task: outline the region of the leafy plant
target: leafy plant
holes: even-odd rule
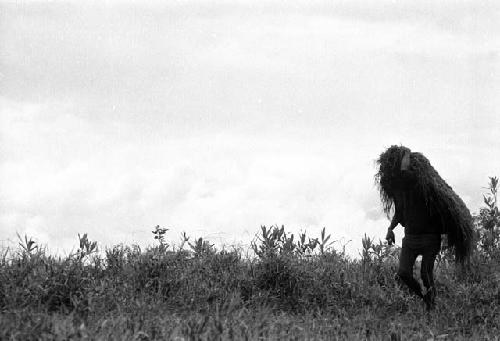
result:
[[[79,248],[77,252],[77,257],[80,261],[81,260],[85,258],[98,251],[97,247],[97,243],[96,241],[92,242],[88,239],[87,233],[86,233],[82,235],[78,234],[79,244]]]
[[[21,254],[24,256],[31,257],[34,251],[38,249],[38,245],[36,245],[36,243],[30,236],[29,240],[26,234],[23,239],[18,233],[16,233],[19,240],[18,245],[20,246],[21,250]]]
[[[500,246],[500,215],[498,205],[498,200],[497,196],[498,192],[498,177],[489,177],[490,181],[487,188],[489,192],[483,196],[483,201],[485,206],[480,209],[479,214],[474,217],[479,236],[479,248],[488,255],[491,256],[496,253]]]
[[[317,242],[320,250],[320,254],[325,254],[325,252],[330,251],[330,249],[334,242],[329,242],[331,235],[326,236],[325,231],[325,227],[323,227],[323,229],[321,231],[321,240]]]
[[[165,235],[168,230],[167,228],[160,228],[160,226],[158,224],[156,227],[155,225],[155,230],[152,231],[153,235],[154,235],[154,239],[158,241],[159,242],[159,246],[161,251],[165,251],[170,246],[166,243],[165,239]]]
[[[202,237],[197,238],[199,239],[195,239],[194,243],[191,243],[187,241],[195,257],[200,257],[215,254],[216,251],[213,244],[210,244],[209,241],[205,240],[204,241]]]
[[[325,237],[325,229],[322,230],[321,242],[316,238],[307,237],[305,232],[299,234],[299,237],[296,241],[294,234],[290,234],[285,231],[285,227],[282,225],[281,227],[275,226],[271,226],[268,228],[265,226],[261,226],[261,235],[254,240],[251,245],[253,251],[260,259],[282,255],[295,255],[299,256],[312,255],[314,252],[317,246],[320,246],[320,252],[324,253],[331,244],[328,244],[328,240],[330,239],[330,235]]]

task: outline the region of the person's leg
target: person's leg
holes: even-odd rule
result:
[[[399,268],[397,273],[397,277],[405,283],[409,287],[410,291],[420,297],[423,297],[422,290],[420,285],[413,276],[413,267],[418,254],[413,250],[407,246],[403,239],[403,243],[400,258]]]
[[[422,257],[421,270],[421,277],[424,285],[426,289],[426,293],[424,297],[424,301],[426,304],[427,310],[430,310],[434,307],[436,294],[437,292],[434,285],[433,270],[436,257],[439,252],[440,247],[440,243],[433,243],[430,245],[425,247],[423,253]]]

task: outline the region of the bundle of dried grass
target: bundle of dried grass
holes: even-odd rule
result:
[[[407,173],[414,177],[415,183],[411,190],[419,191],[426,202],[426,206],[430,214],[437,213],[440,218],[442,231],[448,235],[447,246],[454,249],[456,261],[462,263],[470,256],[473,244],[473,226],[471,214],[462,200],[441,177],[422,153],[412,152],[406,147],[393,145],[381,154],[377,162],[379,169],[375,177],[379,190],[384,212],[389,216],[394,203],[394,193],[404,185],[405,174],[401,170],[401,163],[405,153],[410,153],[410,163]]]

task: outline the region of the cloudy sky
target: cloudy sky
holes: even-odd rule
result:
[[[220,243],[249,243],[262,225],[283,224],[293,232],[306,230],[314,236],[323,226],[339,244],[346,243],[354,254],[363,234],[384,238],[388,222],[382,211],[373,179],[375,158],[391,144],[402,144],[425,154],[474,213],[479,208],[489,176],[500,175],[500,7],[495,1],[332,1],[181,0],[175,1],[134,1],[64,2],[52,1],[0,2],[0,245],[16,242],[16,233],[30,235],[53,251],[68,251],[77,246],[77,233],[87,233],[102,246],[135,242],[145,245],[153,243],[151,231],[155,225],[170,228],[168,239],[177,241],[182,231]],[[397,228],[398,243],[403,232]]]

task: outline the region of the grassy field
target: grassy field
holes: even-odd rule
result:
[[[262,340],[272,339],[323,340],[349,339],[390,340],[498,339],[500,333],[500,217],[496,203],[496,183],[491,178],[490,191],[485,197],[485,206],[475,216],[478,241],[475,253],[465,271],[455,265],[447,251],[440,255],[435,268],[438,294],[436,310],[426,313],[423,304],[393,280],[397,267],[399,250],[366,237],[362,240],[363,251],[360,259],[353,259],[334,248],[325,232],[314,238],[305,235],[293,236],[282,227],[262,227],[258,239],[253,245],[254,257],[244,257],[242,251],[237,249],[216,250],[208,241],[202,239],[192,240],[183,234],[184,243],[174,248],[164,238],[165,230],[159,227],[154,230],[155,245],[143,250],[136,246],[119,245],[97,254],[97,244],[84,235],[80,237],[80,246],[76,253],[65,257],[54,257],[28,238],[21,238],[18,250],[5,250],[0,262],[0,340],[64,340],[75,339],[108,340],[209,340],[227,339]],[[418,263],[415,272],[418,277]]]

